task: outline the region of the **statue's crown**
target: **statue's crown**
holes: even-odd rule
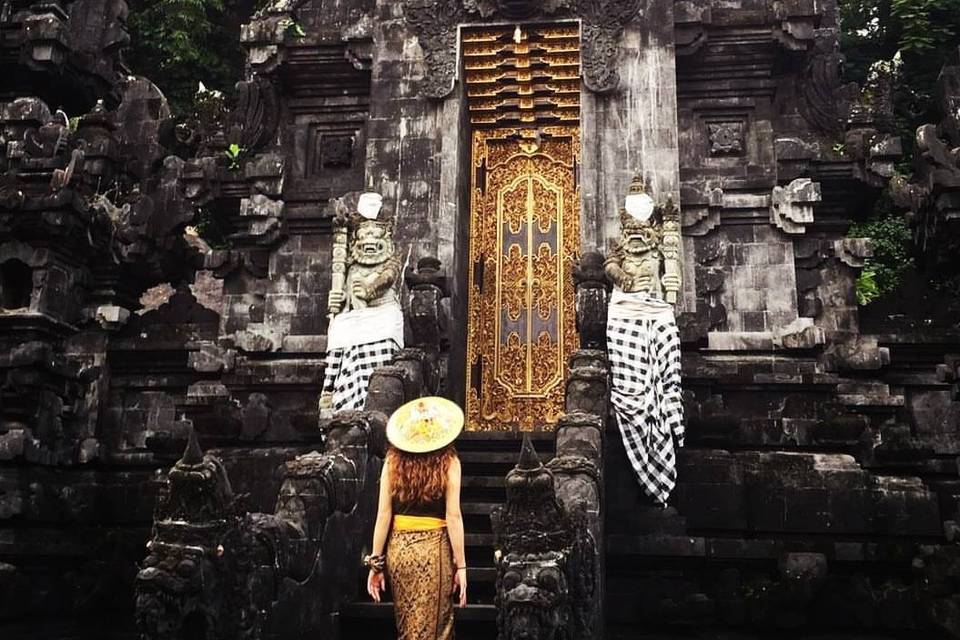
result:
[[[382,213],[377,219],[369,219],[357,213],[350,216],[350,227],[352,231],[356,231],[362,228],[367,228],[374,227],[381,228],[391,234],[394,229],[394,222],[393,217]]]
[[[334,201],[334,224],[347,227],[351,232],[355,232],[362,228],[376,227],[381,228],[391,234],[394,229],[394,217],[383,203],[379,195],[371,192],[350,192]],[[372,200],[376,201],[372,208],[368,208]]]
[[[642,174],[638,173],[634,177],[631,182],[628,189],[627,195],[637,195],[646,193],[645,186],[645,182]]]

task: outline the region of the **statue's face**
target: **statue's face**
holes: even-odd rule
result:
[[[373,265],[381,263],[388,259],[394,252],[393,242],[389,231],[381,226],[369,224],[359,226],[355,236],[353,249],[354,259],[362,264]]]
[[[564,606],[568,593],[566,581],[561,564],[564,558],[555,551],[541,554],[532,554],[524,556],[508,555],[504,560],[498,580],[498,593],[504,617],[505,637],[511,640],[552,640],[566,621],[566,610]]]
[[[657,235],[655,230],[651,226],[634,233],[628,234],[625,238],[624,249],[628,254],[635,255],[639,255],[647,252],[656,247],[657,241]]]
[[[149,554],[136,578],[137,607],[136,622],[145,636],[162,640],[187,637],[191,627],[217,628],[217,617],[211,605],[216,601],[216,581],[211,563],[206,557],[206,549],[176,543],[155,545],[155,550]]]

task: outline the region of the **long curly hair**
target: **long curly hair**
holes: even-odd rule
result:
[[[433,502],[442,499],[445,494],[448,470],[452,462],[457,456],[456,448],[452,444],[442,449],[432,452],[418,454],[405,452],[392,447],[388,450],[387,460],[390,470],[390,484],[392,497],[402,505]]]

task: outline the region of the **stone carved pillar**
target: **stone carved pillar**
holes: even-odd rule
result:
[[[567,637],[589,639],[596,637],[598,617],[596,583],[598,556],[594,537],[586,524],[585,507],[577,500],[568,505],[559,499],[554,473],[540,462],[529,439],[525,437],[519,463],[506,477],[507,502],[491,514],[497,567],[496,595],[498,636],[499,640],[509,640],[532,637],[555,638],[566,629]],[[562,485],[575,495],[579,472],[573,468],[571,476],[564,468]]]
[[[600,252],[587,252],[574,267],[572,273],[576,288],[576,304],[577,328],[580,338],[581,347],[588,349],[606,349],[606,333],[607,307],[609,299],[609,285],[604,270],[605,257]]]

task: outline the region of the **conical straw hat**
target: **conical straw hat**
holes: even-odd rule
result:
[[[400,407],[391,415],[386,428],[387,439],[397,449],[411,453],[424,453],[438,450],[452,443],[460,433],[464,424],[464,414],[458,405],[447,399],[439,397],[424,397],[409,402]]]

